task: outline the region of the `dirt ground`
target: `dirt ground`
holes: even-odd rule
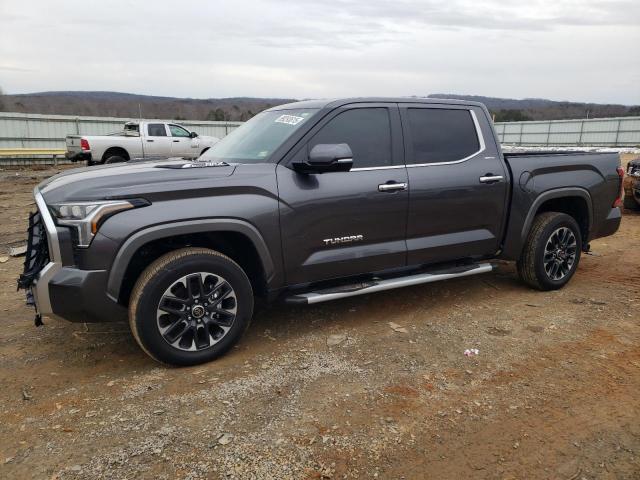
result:
[[[15,292],[15,280],[21,269],[21,257],[0,263],[2,327],[0,333],[0,478],[121,479],[275,478],[582,479],[640,479],[640,214],[626,211],[618,234],[592,243],[593,255],[585,255],[572,282],[561,291],[541,293],[519,284],[513,265],[504,265],[491,274],[414,287],[306,307],[277,306],[258,314],[242,342],[222,359],[196,368],[167,368],[154,363],[136,345],[126,324],[83,325],[45,319],[45,327],[33,327],[33,311],[24,306],[24,292]],[[7,246],[23,242],[33,186],[51,171],[0,172],[0,256]],[[477,347],[479,355],[467,358],[462,352]]]

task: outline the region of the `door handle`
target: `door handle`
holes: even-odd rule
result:
[[[407,184],[405,183],[384,183],[386,184],[382,184],[378,185],[378,191],[381,192],[392,192],[402,190],[406,190],[407,188]]]
[[[154,140],[152,139],[147,139],[147,142],[154,142]]]
[[[498,182],[503,181],[504,177],[500,175],[494,175],[489,173],[484,176],[479,177],[479,182],[482,183],[489,184]]]
[[[177,140],[173,140],[173,143],[178,143],[181,141]]]

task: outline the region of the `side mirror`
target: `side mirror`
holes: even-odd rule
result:
[[[353,154],[348,144],[343,143],[341,144],[316,144],[309,153],[307,160],[304,162],[294,162],[292,165],[295,170],[301,173],[316,173],[341,172],[349,171],[353,165]]]
[[[198,137],[198,134],[197,133],[192,131],[189,136],[191,137],[189,138],[193,138],[191,139]]]

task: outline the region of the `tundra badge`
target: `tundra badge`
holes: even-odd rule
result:
[[[327,239],[323,240],[325,246],[340,244],[358,242],[363,240],[363,235],[349,235],[351,236],[346,236]]]

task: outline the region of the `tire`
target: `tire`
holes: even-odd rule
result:
[[[563,213],[555,212],[545,212],[538,215],[534,220],[520,258],[517,263],[517,268],[520,279],[532,288],[544,291],[559,289],[566,285],[575,273],[579,263],[582,246],[581,232],[576,220],[572,217]],[[573,247],[564,247],[564,238],[567,244],[572,243]],[[549,251],[545,259],[545,250]]]
[[[623,205],[625,209],[634,210],[638,210],[640,209],[640,205],[634,196],[630,194],[625,194],[623,200]]]
[[[123,156],[119,155],[111,155],[105,159],[103,163],[106,164],[118,163],[122,163],[128,161]]]
[[[165,254],[155,261],[140,275],[132,291],[129,307],[129,322],[134,337],[142,349],[155,360],[177,366],[195,365],[210,361],[222,355],[238,341],[250,323],[253,314],[254,298],[250,281],[240,266],[228,257],[216,251],[203,248],[185,248]],[[183,336],[176,336],[183,331]]]

